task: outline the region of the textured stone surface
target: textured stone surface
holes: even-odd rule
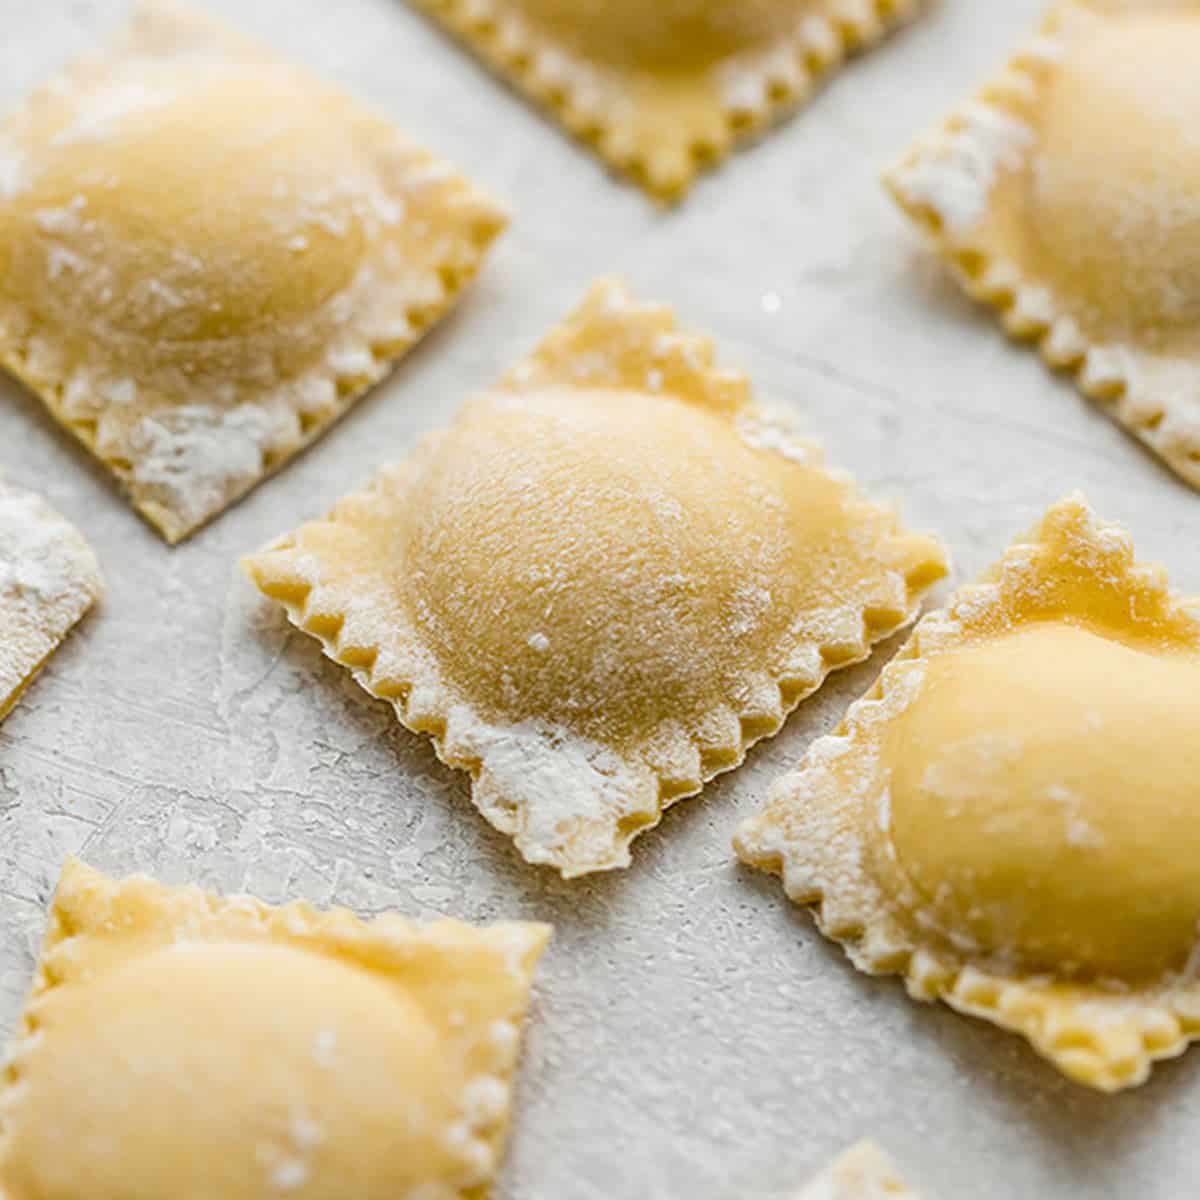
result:
[[[17,386],[0,384],[0,470],[49,496],[93,541],[109,579],[109,596],[0,729],[0,1019],[10,1025],[27,983],[43,909],[66,851],[111,871],[151,870],[166,879],[375,910],[548,918],[559,930],[543,969],[520,1089],[520,1113],[499,1200],[777,1200],[855,1137],[874,1136],[931,1197],[1173,1200],[1200,1187],[1194,1132],[1200,1113],[1200,1052],[1159,1068],[1145,1089],[1108,1099],[1065,1082],[1018,1040],[939,1008],[912,1005],[896,981],[861,978],[767,879],[735,867],[728,842],[737,819],[758,805],[769,780],[833,723],[899,642],[832,682],[741,770],[680,807],[638,843],[630,872],[567,885],[525,865],[467,804],[465,784],[301,636],[290,632],[234,572],[236,555],[330,506],[496,374],[577,301],[596,273],[623,273],[641,296],[675,302],[685,324],[712,332],[727,363],[748,369],[763,394],[796,407],[806,427],[877,495],[901,497],[914,523],[940,530],[956,554],[960,579],[986,565],[1050,500],[1082,486],[1103,515],[1129,524],[1144,555],[1167,562],[1177,586],[1200,592],[1198,498],[961,298],[892,210],[876,182],[877,170],[993,67],[1037,17],[1038,0],[999,5],[947,0],[927,20],[839,77],[808,112],[701,185],[681,212],[658,213],[476,68],[398,0],[213,0],[246,28],[375,102],[510,203],[516,220],[460,312],[314,449],[189,543],[171,552],[141,523],[91,462]],[[0,100],[6,104],[120,18],[122,2],[0,0]]]

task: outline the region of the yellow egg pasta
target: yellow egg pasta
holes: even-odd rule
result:
[[[836,733],[813,744],[800,767],[777,784],[763,813],[742,825],[735,844],[744,862],[781,874],[789,898],[813,906],[819,926],[865,971],[902,974],[914,998],[936,1000],[1022,1034],[1053,1064],[1076,1081],[1108,1092],[1144,1082],[1155,1059],[1179,1054],[1200,1032],[1200,877],[1192,850],[1200,807],[1200,744],[1194,735],[1200,682],[1200,607],[1169,592],[1162,568],[1135,563],[1127,534],[1099,520],[1079,495],[1060,502],[977,583],[959,590],[946,609],[926,616],[868,695],[852,706]]]
[[[97,558],[79,532],[41,498],[0,478],[0,721],[9,713],[30,683],[77,622],[87,613],[103,590]]]
[[[895,198],[931,240],[969,294],[995,309],[1009,335],[1036,343],[1049,366],[1071,372],[1083,390],[1194,487],[1200,484],[1200,144],[1194,133],[1200,120],[1200,4],[1193,0],[1066,0],[1054,7],[1037,35],[979,95],[916,145],[885,178]]]
[[[611,167],[626,173],[659,199],[679,198],[702,168],[722,160],[735,144],[803,104],[819,81],[837,69],[849,55],[869,48],[919,12],[925,0],[656,0],[414,0],[508,81],[551,112],[569,132],[592,144]]]
[[[322,433],[448,308],[505,221],[493,204],[450,169],[416,147],[380,116],[300,69],[278,61],[224,27],[165,0],[149,0],[122,37],[43,86],[0,127],[0,364],[26,383],[55,417],[113,472],[141,513],[172,543],[193,532]]]
[[[619,285],[601,282],[578,311],[496,386],[471,400],[450,428],[433,434],[358,495],[245,560],[254,581],[375,696],[388,700],[407,728],[432,735],[443,760],[472,774],[474,803],[532,862],[552,864],[567,876],[628,865],[631,839],[659,821],[663,809],[742,761],[749,745],[776,732],[795,704],[818,688],[829,671],[866,658],[872,644],[913,619],[924,591],[946,572],[944,552],[936,539],[903,531],[894,512],[869,503],[847,476],[829,470],[784,414],[752,404],[746,378],[713,365],[708,341],[676,330],[669,309],[635,303]]]
[[[295,1193],[311,1200],[387,1200],[418,1195],[435,1200],[482,1200],[494,1173],[508,1126],[511,1085],[534,964],[549,934],[545,926],[513,923],[477,928],[446,919],[422,927],[392,914],[364,922],[345,910],[319,912],[300,902],[276,909],[246,896],[225,898],[136,876],[118,881],[68,860],[54,900],[38,973],[0,1088],[0,1195],[6,1199],[171,1197],[175,1200],[252,1200]]]

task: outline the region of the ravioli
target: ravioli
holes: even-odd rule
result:
[[[552,112],[567,130],[594,146],[610,166],[625,173],[660,199],[675,199],[688,189],[699,171],[725,157],[735,144],[803,104],[818,83],[849,56],[874,45],[921,10],[924,0],[667,0],[651,4],[628,0],[414,0],[516,87]]]
[[[531,862],[551,864],[568,876],[628,865],[631,839],[659,820],[663,809],[741,762],[750,744],[777,731],[788,713],[834,669],[866,658],[872,644],[913,619],[923,592],[946,572],[944,553],[936,539],[902,530],[894,513],[872,505],[776,412],[753,405],[744,377],[713,366],[709,342],[677,331],[668,309],[635,303],[619,285],[601,282],[578,311],[497,386],[469,401],[452,427],[432,435],[362,492],[244,561],[254,581],[374,695],[389,701],[407,728],[432,735],[443,761],[472,774],[474,804]]]
[[[545,926],[513,923],[476,928],[445,919],[423,927],[390,914],[365,922],[344,910],[321,913],[299,903],[276,909],[248,897],[220,898],[192,888],[169,888],[142,876],[116,881],[69,859],[55,896],[37,978],[0,1090],[0,1192],[9,1200],[129,1200],[131,1196],[240,1200],[295,1194],[313,1200],[389,1200],[419,1194],[432,1200],[473,1200],[486,1194],[505,1136],[520,1026],[528,1001],[533,966],[549,934]]]
[[[924,231],[971,295],[996,309],[1009,334],[1036,342],[1048,364],[1072,373],[1082,389],[1191,485],[1200,486],[1200,150],[1194,131],[1200,119],[1200,4],[1192,0],[1068,0],[1053,7],[1039,34],[980,95],[919,143],[886,177],[894,197]]]
[[[6,716],[69,632],[93,605],[103,590],[98,562],[89,545],[74,527],[35,494],[0,480],[0,721]]]
[[[918,1196],[906,1186],[885,1154],[872,1142],[864,1140],[856,1144],[842,1154],[801,1191],[795,1200],[919,1200]]]
[[[0,127],[0,362],[43,400],[53,417],[106,463],[142,514],[172,543],[195,530],[321,434],[451,305],[505,221],[495,205],[458,175],[413,145],[379,115],[299,69],[275,60],[229,30],[164,0],[152,0],[117,41],[49,82]]]
[[[1194,735],[1200,667],[1200,608],[1169,591],[1161,568],[1136,564],[1127,534],[1099,520],[1079,495],[1064,499],[977,584],[961,589],[945,610],[927,616],[872,690],[851,708],[835,734],[814,744],[797,770],[778,783],[764,812],[741,827],[735,844],[743,861],[782,874],[788,896],[814,908],[819,926],[865,971],[902,973],[914,998],[937,1000],[1024,1035],[1056,1067],[1080,1083],[1108,1092],[1144,1082],[1155,1059],[1180,1054],[1200,1030],[1199,944],[1200,876],[1195,867],[1200,787],[1200,748]]]

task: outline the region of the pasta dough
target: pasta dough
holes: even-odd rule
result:
[[[819,686],[829,670],[866,658],[873,643],[913,619],[921,594],[946,571],[944,553],[935,539],[902,531],[894,514],[870,504],[776,413],[752,405],[744,377],[712,366],[708,342],[676,331],[668,310],[637,304],[616,284],[599,284],[580,310],[498,386],[469,402],[451,428],[433,435],[361,493],[245,561],[253,579],[375,695],[390,701],[408,728],[431,734],[444,761],[472,773],[474,803],[529,859],[572,875],[628,865],[630,840],[659,819],[664,808],[741,762],[750,744],[777,731],[790,709]]]
[[[140,512],[172,542],[188,535],[321,434],[451,303],[505,221],[495,206],[456,174],[415,147],[381,117],[298,69],[277,61],[228,30],[163,0],[144,3],[125,35],[37,91],[0,129],[0,362],[39,395],[54,417],[112,469]]]
[[[0,480],[0,721],[9,713],[23,692],[73,626],[89,611],[102,590],[101,576],[94,553],[76,529],[36,495]]]
[[[519,1035],[534,965],[549,933],[543,925],[503,924],[478,929],[446,919],[422,928],[391,914],[365,923],[346,911],[320,913],[300,903],[276,909],[247,897],[220,898],[192,888],[169,888],[142,876],[116,881],[69,860],[55,897],[40,968],[0,1091],[0,1193],[8,1200],[106,1200],[169,1196],[176,1200],[257,1200],[294,1194],[313,1200],[466,1200],[484,1196],[503,1144]]]
[[[741,828],[736,847],[744,861],[782,874],[789,897],[814,906],[819,924],[865,971],[902,973],[914,998],[937,999],[1025,1035],[1040,1053],[1077,1081],[1108,1092],[1145,1081],[1154,1059],[1179,1054],[1200,1031],[1200,991],[1196,979],[1200,886],[1194,867],[1200,750],[1193,735],[1200,656],[1200,615],[1195,607],[1167,590],[1162,569],[1135,564],[1127,534],[1097,519],[1080,496],[1064,499],[977,584],[960,590],[946,610],[927,616],[869,694],[851,708],[836,734],[815,744],[797,771],[778,783],[764,812]]]
[[[723,158],[736,143],[804,102],[820,79],[835,70],[849,54],[865,50],[920,10],[924,0],[661,0],[652,4],[620,0],[414,0],[522,91],[554,112],[565,128],[593,145],[611,166],[625,172],[658,198],[675,199],[689,187],[700,169]]]
[[[1200,118],[1200,5],[1193,0],[1066,0],[1053,8],[1040,33],[981,94],[915,147],[887,177],[896,199],[930,237],[970,294],[996,308],[1009,334],[1036,342],[1049,365],[1071,371],[1085,391],[1193,486],[1200,486],[1200,148],[1193,133]]]

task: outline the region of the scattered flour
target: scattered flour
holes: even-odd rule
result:
[[[619,838],[620,826],[631,818],[652,818],[658,810],[657,785],[648,768],[636,768],[614,750],[562,727],[532,720],[505,727],[485,725],[460,707],[452,712],[446,738],[480,759],[481,771],[475,790],[476,801],[487,820],[512,836],[529,862],[571,863],[605,862],[613,867],[627,860],[628,851]],[[519,810],[514,810],[512,797],[523,798]]]
[[[1002,172],[1019,166],[1033,140],[1033,131],[1029,126],[985,104],[976,102],[966,106],[960,114],[961,126],[942,136],[892,173],[891,181],[909,204],[930,209],[937,214],[950,234],[960,236],[969,233],[985,215],[992,188]]]
[[[94,555],[77,531],[37,496],[0,481],[0,708],[97,598],[101,587],[99,570]]]

